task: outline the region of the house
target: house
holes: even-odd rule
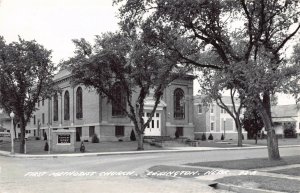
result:
[[[296,126],[296,133],[299,134],[300,132],[300,106],[296,104],[292,104],[290,105],[282,105],[272,106],[271,111],[272,116],[272,120],[275,124],[275,131],[277,135],[283,135],[284,130],[282,126],[285,124],[290,123],[294,123]]]
[[[237,139],[238,136],[234,120],[226,111],[217,105],[215,101],[209,104],[205,104],[205,97],[202,95],[194,96],[194,120],[195,134],[195,138],[201,139],[203,132],[208,137],[209,133],[213,135],[214,139],[221,139],[222,133],[225,137],[225,139]],[[222,100],[231,110],[233,107],[230,96],[223,96]],[[246,137],[247,135],[246,131],[243,129],[242,134]],[[240,102],[235,98],[237,104]]]
[[[57,93],[52,97],[48,99],[41,99],[36,105],[36,110],[27,126],[28,133],[32,136],[43,136],[45,132],[48,135],[49,126],[52,130],[59,129],[67,129],[76,130],[76,135],[80,136],[82,140],[91,140],[92,135],[97,135],[101,141],[105,141],[130,140],[130,134],[134,128],[133,124],[114,103],[109,102],[107,99],[101,96],[93,89],[89,89],[82,85],[71,85],[72,74],[67,69],[62,69],[54,78],[55,83],[62,89],[61,93]],[[190,138],[194,138],[193,114],[193,81],[194,77],[190,75],[185,76],[172,82],[165,90],[152,120],[149,126],[145,131],[145,136],[169,136],[174,137],[176,131],[182,136]],[[145,108],[144,117],[147,118],[154,104],[152,92],[145,100]],[[121,101],[124,101],[125,108],[127,104],[123,94],[116,83],[115,86],[115,93]],[[137,96],[133,96],[135,99]]]

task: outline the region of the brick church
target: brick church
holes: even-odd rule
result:
[[[97,135],[100,141],[116,141],[121,139],[125,141],[130,140],[130,135],[134,127],[131,121],[117,108],[105,98],[101,97],[95,90],[88,89],[82,85],[71,85],[72,74],[68,70],[63,69],[55,75],[54,80],[58,86],[62,89],[62,92],[56,94],[50,99],[44,99],[36,104],[36,110],[27,126],[26,131],[27,135],[32,136],[43,136],[44,131],[48,134],[48,127],[52,130],[61,129],[65,129],[76,130],[77,135],[80,135],[81,140],[91,140],[92,135]],[[153,118],[145,132],[145,136],[166,136],[175,137],[176,130],[179,135],[193,139],[194,137],[193,114],[193,81],[194,77],[190,75],[186,75],[180,79],[173,81],[165,90],[161,101],[158,106]],[[144,114],[145,118],[149,115],[154,105],[154,101],[150,93],[145,102]],[[122,92],[116,88],[116,93],[122,101]]]

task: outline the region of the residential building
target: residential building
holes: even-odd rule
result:
[[[218,106],[215,101],[209,104],[204,103],[205,99],[203,95],[194,96],[194,116],[195,138],[200,140],[203,133],[208,137],[211,133],[215,139],[221,139],[222,133],[225,137],[225,139],[237,139],[238,135],[234,120],[225,110]],[[228,109],[233,109],[233,105],[229,96],[223,96],[222,101],[230,108]],[[238,98],[235,98],[236,104],[240,104]],[[243,134],[246,138],[246,133],[243,128]]]
[[[293,104],[289,105],[282,105],[272,106],[271,110],[272,114],[272,121],[275,123],[277,123],[275,128],[276,134],[281,135],[283,135],[283,128],[282,126],[287,123],[294,123],[296,126],[296,132],[299,136],[300,132],[300,105],[296,104]]]

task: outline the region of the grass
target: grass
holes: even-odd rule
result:
[[[269,171],[267,172],[276,173],[290,175],[296,176],[300,176],[300,167],[296,167],[294,168],[290,168],[286,169],[276,170]]]
[[[253,169],[269,167],[281,166],[285,165],[296,164],[300,164],[300,156],[291,156],[287,157],[284,157],[279,160],[275,161],[271,161],[266,158],[245,159],[239,160],[218,161],[205,162],[189,163],[185,165],[196,166],[200,166],[216,168],[233,169],[238,169],[242,170]]]
[[[255,188],[264,189],[276,191],[289,192],[294,193],[299,192],[300,188],[300,184],[298,180],[290,180],[292,179],[287,180],[282,178],[269,177],[263,176],[259,176],[253,175],[255,176],[231,176],[218,179],[216,181],[220,183],[229,184],[246,187],[250,187]]]

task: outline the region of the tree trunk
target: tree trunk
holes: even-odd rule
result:
[[[144,150],[143,144],[143,140],[144,134],[142,134],[138,133],[138,146],[137,150],[142,151],[140,150]]]
[[[237,119],[235,119],[236,128],[238,132],[238,141],[237,145],[238,147],[242,147],[242,130],[240,121]]]
[[[268,152],[268,156],[270,160],[279,160],[280,158],[279,150],[278,145],[278,139],[276,135],[275,131],[273,128],[267,131],[267,136]]]
[[[20,153],[25,153],[25,131],[26,125],[25,120],[26,119],[22,118],[20,120],[20,128],[21,132],[20,141]]]
[[[269,160],[279,160],[280,158],[279,150],[278,145],[278,140],[274,129],[272,125],[270,106],[270,98],[265,92],[264,95],[263,105],[260,106],[259,111],[263,121],[265,129],[267,132],[267,138],[268,154]]]

